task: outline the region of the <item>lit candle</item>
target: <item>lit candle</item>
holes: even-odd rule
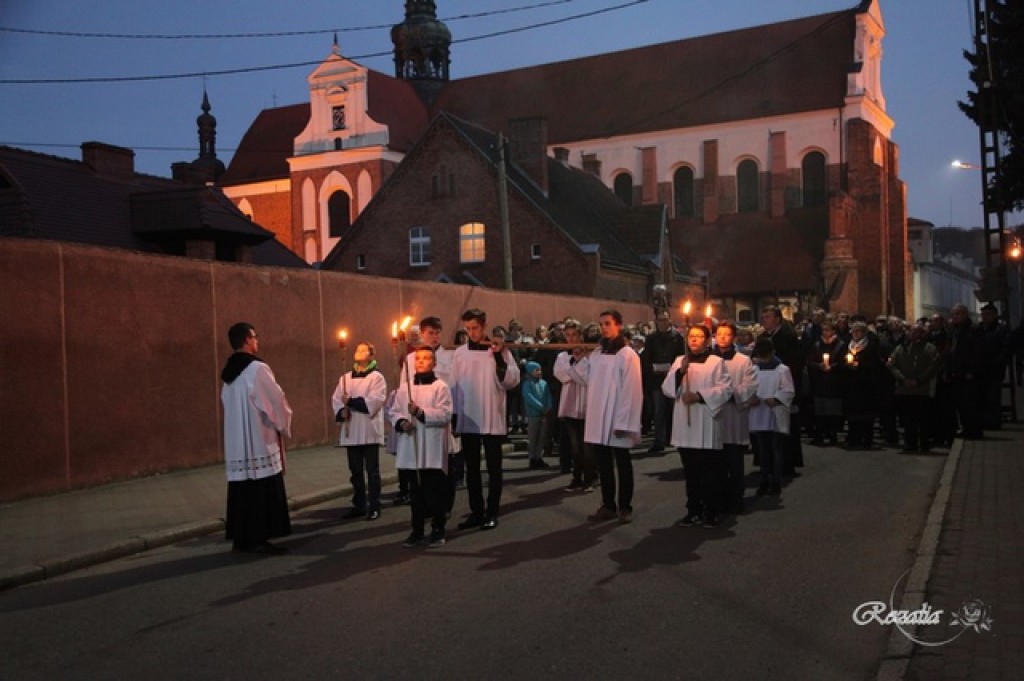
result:
[[[708,303],[705,309],[705,314],[704,325],[710,330],[713,325],[713,319],[712,314],[713,310],[712,305]]]
[[[822,356],[823,364],[825,368],[829,368],[830,354],[828,353],[823,353]]]
[[[339,331],[338,336],[338,341],[339,349],[343,350],[346,348],[348,333],[347,335],[347,330],[343,330]]]
[[[682,314],[687,317],[690,315],[692,308],[692,304],[690,300],[687,300],[683,305]]]
[[[849,364],[853,364],[855,361],[855,355],[852,353],[847,353],[846,358],[846,362]]]
[[[393,344],[397,344],[398,340],[398,322],[393,322],[391,330],[391,336]]]

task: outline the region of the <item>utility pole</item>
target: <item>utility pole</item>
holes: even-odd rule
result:
[[[1007,266],[1007,248],[1005,224],[1005,201],[999,180],[1002,168],[999,113],[1001,106],[998,90],[1000,86],[993,71],[991,26],[993,0],[973,0],[975,20],[975,57],[977,61],[977,70],[983,74],[978,84],[979,134],[981,161],[982,192],[984,215],[983,229],[986,264],[981,288],[977,293],[979,299],[990,303],[1001,302],[1001,315],[1006,324],[1010,324]],[[1011,420],[1016,421],[1016,388],[1012,370],[1009,381],[1004,382],[1004,387],[1009,387],[1009,404],[1001,403],[1001,412],[1009,413]]]
[[[514,289],[513,284],[510,229],[508,207],[505,151],[506,139],[500,131],[497,138],[499,158],[498,167],[498,194],[503,246],[504,279],[505,289],[510,291]]]

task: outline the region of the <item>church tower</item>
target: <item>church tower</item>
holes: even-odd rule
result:
[[[225,172],[225,164],[217,158],[215,148],[216,124],[216,118],[210,114],[211,108],[207,94],[204,88],[203,101],[201,106],[202,112],[196,119],[199,139],[199,155],[193,162],[180,162],[172,164],[172,178],[192,184],[204,184],[216,182]]]
[[[429,106],[449,79],[451,33],[445,24],[437,19],[435,0],[406,0],[406,16],[405,21],[392,27],[391,36],[394,47],[395,77],[410,82],[421,99]]]

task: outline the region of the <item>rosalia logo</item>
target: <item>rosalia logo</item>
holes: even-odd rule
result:
[[[881,601],[871,601],[860,604],[853,610],[852,619],[858,626],[865,626],[873,624],[883,625],[894,625],[903,635],[916,644],[931,647],[945,645],[954,641],[969,630],[979,633],[990,631],[994,621],[989,612],[989,607],[979,599],[966,600],[957,611],[949,613],[947,626],[960,628],[954,635],[942,640],[929,640],[921,638],[903,627],[910,626],[926,626],[941,625],[946,611],[942,609],[935,609],[925,601],[917,610],[899,610],[894,607],[895,594],[901,582],[908,573],[906,571],[897,581],[892,590],[889,605]]]

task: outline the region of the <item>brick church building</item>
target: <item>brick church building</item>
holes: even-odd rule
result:
[[[905,315],[914,308],[904,189],[881,84],[882,41],[886,34],[879,0],[865,0],[844,11],[567,61],[451,80],[451,36],[431,0],[413,0],[405,3],[405,20],[391,29],[396,71],[385,75],[345,58],[338,47],[308,76],[310,101],[261,111],[247,132],[219,185],[238,207],[308,262],[340,270],[502,287],[510,270],[516,288],[644,300],[654,283],[667,284],[676,296],[711,297],[721,315],[751,321],[766,304],[779,304],[793,314],[821,306],[828,309]]]

